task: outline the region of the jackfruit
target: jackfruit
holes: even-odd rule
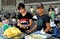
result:
[[[10,38],[21,34],[22,33],[18,28],[14,27],[8,27],[10,28],[6,29],[3,35],[8,38]]]

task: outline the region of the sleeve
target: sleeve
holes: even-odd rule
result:
[[[20,15],[18,15],[18,19],[20,19]]]
[[[35,16],[37,15],[33,16],[33,21],[37,21],[37,16]]]
[[[50,23],[50,18],[51,17],[47,16],[45,18],[45,23]]]
[[[32,13],[31,15],[29,12],[29,19],[33,19]]]

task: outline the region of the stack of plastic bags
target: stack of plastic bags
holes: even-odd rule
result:
[[[9,28],[5,30],[3,35],[8,38],[10,38],[21,34],[21,32],[18,28],[14,27],[9,27]]]

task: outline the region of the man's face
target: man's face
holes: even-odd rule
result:
[[[19,12],[21,13],[25,13],[25,8],[20,8]]]
[[[37,10],[38,14],[42,14],[44,12],[44,8],[37,8]]]

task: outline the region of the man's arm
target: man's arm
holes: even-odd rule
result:
[[[49,31],[51,27],[50,28],[50,23],[46,23],[46,27],[45,32],[48,32]]]
[[[45,18],[46,27],[45,32],[46,32],[50,31],[50,27],[51,29],[50,24],[50,17],[47,15]]]
[[[30,33],[37,29],[37,20],[36,23],[32,29],[25,31],[28,33]]]
[[[32,26],[33,23],[32,19],[29,19],[29,24],[26,26],[28,27]]]
[[[36,23],[32,29],[31,28],[31,32],[37,29],[37,20]]]

